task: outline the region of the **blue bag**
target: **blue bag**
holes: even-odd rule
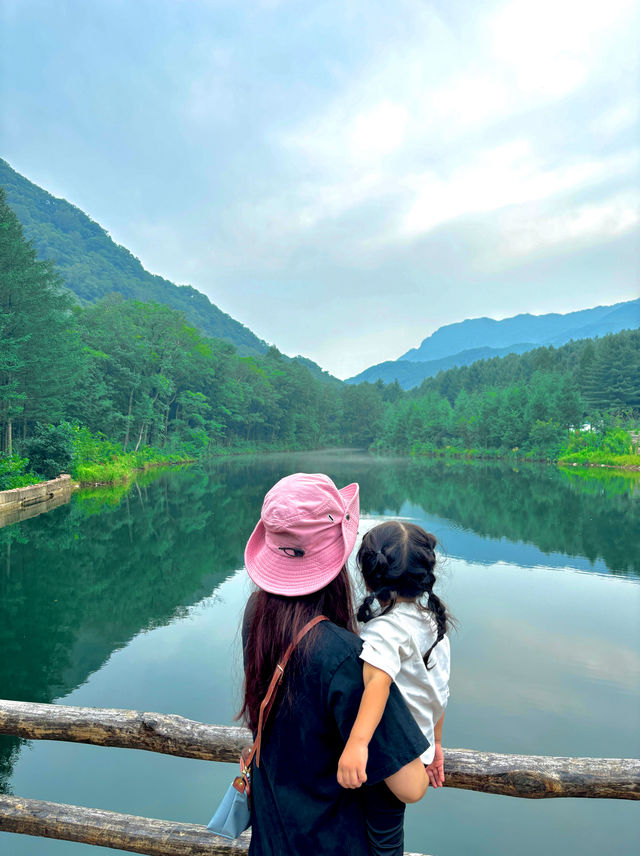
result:
[[[250,811],[248,790],[248,771],[243,771],[242,775],[237,777],[229,787],[216,811],[206,827],[216,834],[231,839],[235,839],[250,826]]]

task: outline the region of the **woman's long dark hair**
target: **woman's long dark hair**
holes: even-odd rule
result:
[[[304,596],[290,597],[272,594],[260,589],[252,594],[246,607],[243,630],[244,666],[245,677],[243,706],[236,718],[241,719],[254,733],[258,724],[259,707],[265,695],[278,661],[290,643],[307,622],[319,615],[326,615],[334,624],[357,633],[354,617],[351,586],[347,569],[344,565],[337,577],[321,590]],[[302,640],[287,669],[290,675],[298,668],[312,645],[317,632],[315,627]],[[290,681],[283,681],[280,703],[289,696],[287,687]]]
[[[435,549],[437,542],[434,536],[415,524],[397,521],[387,521],[376,526],[364,535],[357,557],[357,562],[370,593],[358,610],[358,621],[367,622],[376,616],[372,608],[374,600],[378,600],[383,608],[379,615],[386,614],[394,607],[399,597],[413,599],[419,602],[423,596],[427,595],[427,602],[423,606],[431,615],[436,624],[437,634],[436,640],[424,655],[424,663],[429,669],[429,657],[434,648],[447,632],[449,626],[453,621],[444,604],[432,590],[436,580],[434,570],[436,563]]]

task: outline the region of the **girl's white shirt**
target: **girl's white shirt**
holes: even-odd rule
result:
[[[428,748],[421,756],[422,763],[429,764],[433,760],[435,752],[434,728],[445,709],[449,698],[450,646],[448,636],[444,636],[431,652],[428,670],[425,666],[423,656],[437,638],[437,627],[432,617],[415,603],[399,602],[386,614],[372,619],[360,628],[363,647],[360,656],[364,661],[386,672],[399,688],[415,720],[430,744]]]

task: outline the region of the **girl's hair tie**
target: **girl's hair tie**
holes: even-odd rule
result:
[[[375,598],[375,594],[369,594],[359,608],[357,615],[357,620],[362,623],[366,623],[374,617],[374,613],[372,608]]]

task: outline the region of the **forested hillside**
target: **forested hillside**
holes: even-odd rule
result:
[[[423,454],[446,449],[557,460],[561,454],[597,450],[625,455],[631,451],[630,436],[621,429],[636,424],[640,410],[640,331],[636,330],[485,361],[440,373],[408,393],[396,383],[329,384],[318,378],[301,362],[291,361],[272,348],[261,356],[242,356],[227,342],[202,335],[181,313],[163,305],[114,296],[85,307],[73,302],[53,264],[40,261],[0,188],[0,428],[3,453],[0,457],[0,490],[71,469],[77,477],[87,481],[113,480],[142,463],[253,448],[315,448],[331,445],[367,447],[395,453]],[[576,431],[587,421],[597,430]]]
[[[581,394],[586,408],[591,411],[605,410],[613,408],[622,411],[640,407],[640,329],[605,335],[597,339],[586,339],[568,343],[559,348],[549,347],[538,348],[521,355],[510,354],[504,357],[478,361],[472,365],[448,370],[424,381],[418,389],[411,392],[410,397],[419,397],[436,391],[453,403],[462,391],[471,394],[490,388],[497,389],[518,385],[525,387],[542,374],[568,377],[573,385]]]
[[[0,159],[0,187],[4,187],[7,201],[22,223],[26,237],[31,240],[40,258],[53,261],[66,288],[83,304],[95,303],[115,291],[128,299],[160,303],[182,312],[190,323],[206,335],[223,339],[234,345],[241,354],[264,354],[268,348],[267,343],[255,336],[249,329],[220,310],[205,295],[188,285],[177,285],[144,269],[139,260],[124,247],[115,243],[104,229],[75,206],[63,199],[56,198],[12,169],[6,161]]]
[[[216,448],[263,446],[305,448],[338,441],[343,428],[339,407],[341,384],[317,378],[318,367],[287,359],[272,347],[263,356],[241,356],[229,342],[207,337],[186,321],[185,315],[159,303],[145,303],[113,295],[91,306],[74,304],[53,264],[40,261],[32,244],[24,240],[22,227],[0,190],[0,426],[5,454],[19,450],[43,476],[72,463],[53,450],[74,447],[86,462],[109,460],[118,453],[138,455],[146,447],[172,457],[197,456]]]
[[[451,369],[423,382],[420,387],[405,394],[394,408],[384,411],[376,431],[375,443],[379,449],[425,451],[453,447],[531,453],[535,456],[558,457],[567,446],[570,427],[577,428],[587,422],[601,431],[608,427],[636,424],[640,411],[640,330],[630,330],[596,339],[573,342],[556,349],[552,347],[539,348],[524,354],[480,361],[468,367]],[[597,441],[596,433],[571,434],[570,451],[580,450]],[[620,454],[630,451],[628,439],[621,443]]]

